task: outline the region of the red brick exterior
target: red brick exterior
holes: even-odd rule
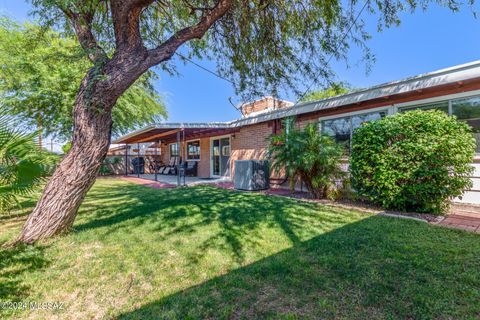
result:
[[[199,178],[200,177],[205,178],[210,177],[210,138],[202,138],[204,139],[200,139],[200,160],[198,164],[197,174]]]
[[[161,160],[164,164],[168,164],[169,162],[170,157],[169,152],[169,148],[167,144],[163,144],[162,142],[161,147]]]
[[[235,160],[265,159],[268,143],[268,139],[272,133],[272,128],[271,123],[267,123],[265,122],[241,128],[239,132],[235,133],[232,138],[231,153],[231,171],[233,177],[234,171],[234,164]]]

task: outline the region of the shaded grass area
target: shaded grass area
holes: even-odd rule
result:
[[[184,189],[153,189],[114,179],[99,179],[81,208],[73,233],[35,246],[0,251],[0,301],[59,301],[65,303],[64,310],[48,311],[22,311],[0,310],[0,316],[15,318],[109,318],[130,319],[279,318],[383,319],[480,318],[480,235],[434,227],[419,222],[367,215],[361,213],[283,198],[250,193],[243,193],[202,186]],[[2,221],[0,243],[17,233],[19,226]]]

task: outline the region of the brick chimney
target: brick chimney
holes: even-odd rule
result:
[[[277,99],[271,96],[267,96],[249,103],[245,103],[240,107],[242,111],[244,117],[253,116],[262,113],[282,108],[289,107],[295,104],[288,101]]]

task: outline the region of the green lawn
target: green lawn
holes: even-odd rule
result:
[[[101,179],[94,186],[81,208],[73,233],[35,246],[0,251],[0,301],[64,302],[64,309],[55,311],[24,311],[0,310],[0,318],[117,319],[256,319],[260,318],[275,319],[317,318],[334,319],[480,319],[480,235],[436,227],[416,221],[382,217],[283,198],[230,191],[204,186],[182,189],[158,190],[113,179]],[[0,244],[10,239],[19,231],[23,216],[0,220]],[[20,214],[28,212],[31,200]]]

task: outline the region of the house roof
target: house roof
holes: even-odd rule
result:
[[[241,126],[292,116],[334,108],[388,96],[449,84],[476,78],[480,78],[480,60],[472,62],[460,65],[395,81],[382,84],[341,95],[319,100],[309,102],[299,103],[292,106],[263,113],[253,117],[239,119],[229,123],[236,126]]]
[[[189,128],[204,129],[219,128],[217,129],[238,128],[244,126],[276,119],[335,108],[336,108],[375,99],[424,89],[439,86],[480,78],[480,60],[407,78],[374,86],[372,87],[333,97],[309,102],[299,103],[279,109],[271,110],[232,121],[228,122],[194,123],[162,123],[149,126],[116,139],[113,143],[121,143],[137,135],[146,133],[154,129],[185,129]]]

